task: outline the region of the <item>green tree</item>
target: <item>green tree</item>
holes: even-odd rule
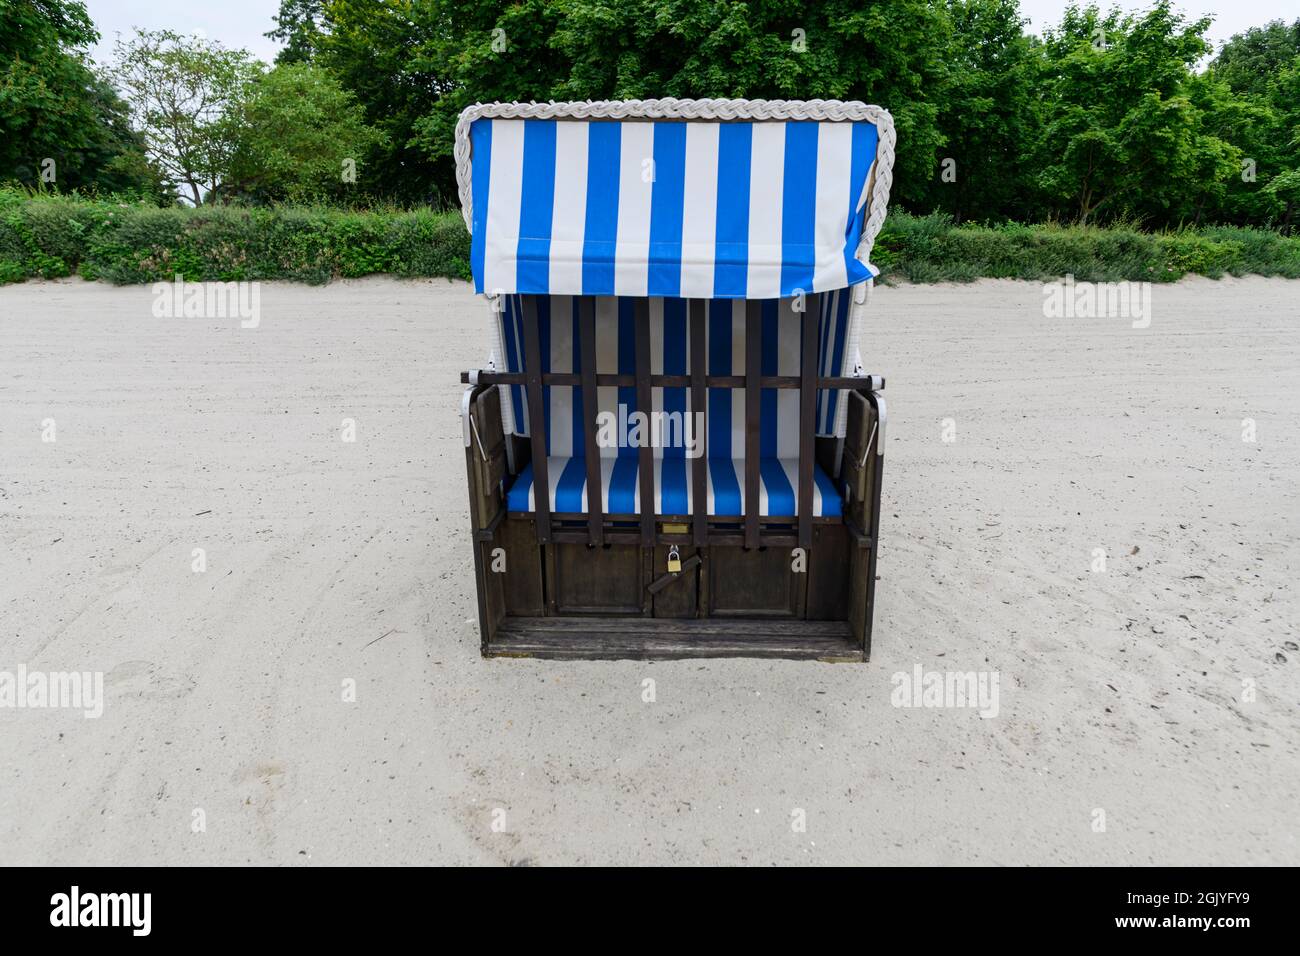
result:
[[[248,85],[228,114],[224,134],[230,143],[231,156],[223,192],[226,196],[240,194],[262,201],[340,200],[358,191],[358,183],[364,184],[366,159],[373,149],[384,143],[384,135],[366,124],[363,111],[352,94],[344,91],[335,77],[323,69],[305,62],[278,66]]]
[[[417,127],[417,141],[433,156],[450,157],[457,114],[469,103],[494,100],[704,97],[860,99],[888,106],[895,117],[899,141],[894,195],[905,201],[919,201],[926,190],[942,136],[937,126],[936,92],[946,36],[943,11],[927,0],[832,0],[813,5],[787,0],[751,3],[710,0],[633,0],[613,5],[597,0],[522,0],[516,3],[433,3],[446,11],[444,21],[460,29],[429,29],[427,41],[415,51],[415,64],[431,70],[445,63],[448,75],[444,90]]]
[[[1116,9],[1103,16],[1096,7],[1068,7],[1060,27],[1046,33],[1043,102],[1045,121],[1036,150],[1040,171],[1037,182],[1057,211],[1086,223],[1101,216],[1128,216],[1170,223],[1195,213],[1192,198],[1203,192],[1207,184],[1225,181],[1237,171],[1238,150],[1204,128],[1203,116],[1187,93],[1191,67],[1210,49],[1203,36],[1209,25],[1208,17],[1189,23],[1172,11],[1168,0],[1160,0],[1148,13],[1124,17]]]
[[[144,162],[141,142],[125,121],[123,104],[115,91],[90,68],[86,50],[99,38],[83,4],[74,0],[3,0],[0,4],[0,179],[10,178],[29,184],[50,182],[61,189],[99,188],[109,191],[157,192],[159,185],[157,173]]]
[[[1292,229],[1297,217],[1296,183],[1300,180],[1300,19],[1289,27],[1278,20],[1230,38],[1207,72],[1206,79],[1231,89],[1232,109],[1222,115],[1221,123],[1242,149],[1246,169],[1236,182],[1229,182],[1219,216],[1227,221],[1262,224],[1273,223]]]
[[[332,71],[365,108],[367,122],[385,132],[389,144],[372,165],[373,186],[400,198],[455,202],[455,178],[451,159],[457,115],[466,106],[479,101],[655,97],[840,98],[879,102],[893,111],[900,138],[895,196],[919,202],[926,191],[942,137],[936,123],[947,17],[931,0],[831,0],[815,5],[786,0],[745,3],[733,0],[497,0],[320,0],[282,0],[276,36],[295,48],[284,56],[305,57]]]
[[[277,26],[263,35],[269,38],[281,41],[285,47],[275,56],[278,65],[308,62],[314,55],[316,43],[321,35],[320,24],[323,19],[322,0],[281,0],[279,13],[272,17]]]
[[[927,206],[950,212],[958,222],[967,219],[987,220],[1030,215],[1032,192],[1025,189],[1027,148],[1036,139],[1039,119],[1038,108],[1033,92],[1038,79],[1039,58],[1032,40],[1025,34],[1017,0],[946,0],[945,9],[951,25],[950,40],[942,58],[943,74],[939,95],[938,128],[944,139],[943,156],[926,196]]]
[[[134,38],[116,43],[116,60],[111,74],[129,101],[133,124],[142,136],[148,156],[171,179],[186,188],[190,202],[200,205],[206,197],[215,199],[228,172],[231,150],[226,122],[227,113],[260,68],[245,50],[230,50],[217,43],[167,30],[155,31],[137,30]]]
[[[1270,80],[1300,56],[1300,18],[1289,26],[1280,20],[1275,20],[1262,27],[1253,27],[1229,39],[1212,64],[1212,69],[1234,92],[1262,95],[1267,93]]]

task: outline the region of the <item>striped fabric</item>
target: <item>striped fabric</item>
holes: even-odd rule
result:
[[[635,372],[635,299],[600,297],[596,302],[597,374]],[[538,297],[538,314],[544,372],[580,372],[576,296]],[[819,315],[819,373],[835,377],[851,373],[854,359],[849,348],[853,302],[852,290],[843,290],[805,301]],[[707,304],[706,373],[725,375],[744,375],[745,302],[717,299]],[[688,374],[690,366],[686,301],[657,298],[649,302],[652,374]],[[799,375],[802,350],[798,316],[793,311],[794,300],[764,301],[763,374]],[[567,386],[543,387],[548,453],[567,456],[583,454],[581,391]],[[709,454],[718,458],[744,454],[744,389],[709,389],[707,435]],[[768,389],[764,396],[764,449],[777,447],[780,456],[798,456],[798,391]],[[524,372],[522,298],[508,295],[501,300],[500,319],[506,372]],[[816,400],[816,435],[836,436],[836,418],[843,400],[840,391],[821,389]],[[514,385],[505,389],[503,419],[522,437],[530,434],[523,386]],[[652,389],[654,411],[691,412],[688,388]],[[598,388],[599,411],[616,414],[620,404],[629,410],[635,409],[635,388]],[[684,457],[684,448],[656,449],[656,457]],[[615,448],[602,448],[602,457],[618,454]]]
[[[657,515],[688,515],[691,511],[690,471],[699,460],[707,460],[710,516],[743,516],[746,425],[746,389],[707,388],[703,434],[698,434],[688,387],[654,387],[651,408],[682,425],[663,429],[668,441],[653,445]],[[796,517],[799,441],[799,392],[795,389],[763,389],[758,423],[761,485],[760,514],[773,517]],[[578,514],[586,509],[585,441],[581,390],[570,386],[542,386],[552,511]],[[597,435],[602,471],[602,508],[608,514],[633,514],[639,512],[638,449],[633,441],[634,386],[602,386],[597,389],[598,413],[617,427]],[[536,300],[543,372],[581,372],[578,296],[539,296]],[[595,300],[596,374],[635,373],[635,298],[600,297]],[[712,300],[706,310],[706,374],[715,375],[745,374],[746,303],[738,300]],[[690,366],[687,301],[657,298],[649,301],[651,374],[689,374]],[[760,374],[796,376],[801,366],[800,315],[794,311],[794,299],[761,302],[762,344]],[[847,290],[805,301],[819,312],[819,367],[827,374],[842,374],[852,292]],[[500,314],[507,372],[525,371],[521,296],[505,296]],[[819,467],[815,468],[814,515],[839,516],[841,503],[834,483]],[[533,471],[529,464],[507,493],[511,511],[534,511]],[[517,435],[530,434],[523,386],[509,386],[503,396],[513,407]],[[819,433],[828,432],[834,425],[837,394],[822,390],[817,398]],[[703,443],[704,459],[692,459],[688,449],[691,438]]]
[[[692,469],[706,467],[707,514],[714,517],[741,517],[745,514],[744,489],[745,459],[705,458],[684,461],[682,470],[673,470],[666,459],[655,459],[655,515],[682,519],[692,514]],[[772,518],[797,517],[798,458],[761,458],[759,515]],[[631,516],[640,512],[639,461],[633,457],[601,459],[602,511],[606,514]],[[586,471],[584,458],[547,456],[551,513],[580,515],[587,507]],[[831,478],[816,463],[814,467],[813,516],[841,516],[841,499]],[[525,467],[507,493],[507,509],[516,512],[535,512],[536,492],[532,463]]]
[[[695,122],[661,120],[615,121],[479,118],[469,128],[472,163],[472,268],[477,292],[722,299],[770,299],[847,288],[873,277],[870,267],[856,258],[879,135],[870,122],[763,121]]]

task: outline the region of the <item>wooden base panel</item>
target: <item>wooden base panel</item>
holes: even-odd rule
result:
[[[485,657],[531,657],[551,659],[676,659],[744,657],[855,662],[866,660],[860,646],[856,643],[849,623],[842,621],[726,621],[706,619],[674,620],[621,617],[591,618],[506,618],[486,646]]]

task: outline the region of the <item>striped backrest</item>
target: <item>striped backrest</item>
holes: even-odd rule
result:
[[[537,296],[536,300],[543,372],[581,372],[578,296]],[[636,298],[598,297],[595,301],[596,374],[634,374]],[[687,300],[661,297],[649,300],[650,373],[686,376],[690,368]],[[706,374],[742,376],[745,372],[746,301],[713,299],[706,305]],[[801,371],[802,341],[794,299],[763,300],[761,375],[797,376]],[[819,317],[818,369],[823,376],[849,373],[853,290],[841,291],[804,300]],[[706,390],[705,443],[709,457],[736,458],[745,456],[746,411],[745,388],[710,388]],[[586,454],[581,389],[549,384],[542,389],[548,455],[579,456]],[[797,457],[799,442],[799,391],[795,389],[764,389],[760,405],[760,454],[765,457]],[[597,449],[602,457],[637,454],[628,441],[630,414],[637,408],[634,386],[598,386],[598,410],[617,422],[613,440]],[[525,372],[522,295],[502,296],[499,318],[505,371]],[[677,422],[694,413],[688,387],[656,387],[652,389],[652,410],[679,414]],[[531,434],[523,386],[511,385],[503,396],[503,418],[520,436]],[[816,401],[816,434],[835,435],[840,404],[839,390],[822,389]],[[654,447],[655,457],[683,457],[687,450],[681,440]]]
[[[857,258],[881,138],[876,124],[866,120],[727,120],[530,118],[481,116],[468,124],[471,182],[461,192],[471,197],[472,272],[479,293],[751,299],[770,299],[846,288],[874,277],[873,267]],[[868,110],[860,104],[841,104],[842,109]]]

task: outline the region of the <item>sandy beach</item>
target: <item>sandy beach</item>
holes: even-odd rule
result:
[[[1146,328],[1123,318],[1049,318],[1039,283],[880,287],[874,292],[864,355],[869,372],[886,375],[890,414],[873,660],[859,665],[740,660],[584,663],[480,659],[459,411],[459,371],[483,365],[490,339],[486,308],[463,283],[382,279],[260,287],[260,322],[156,317],[152,290],[72,281],[0,286],[0,672],[102,672],[102,717],[71,709],[0,707],[0,858],[11,864],[1300,864],[1300,612],[1295,584],[1300,563],[1300,282],[1246,278],[1153,287]],[[999,712],[892,705],[893,676],[917,668],[998,673]]]

